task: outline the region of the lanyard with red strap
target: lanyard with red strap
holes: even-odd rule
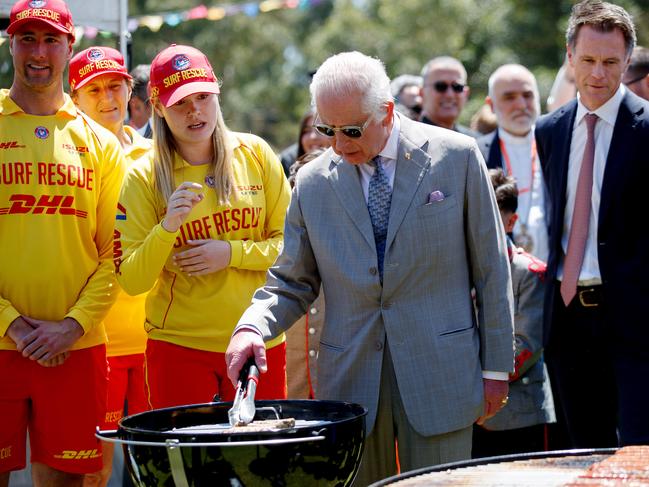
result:
[[[528,192],[532,189],[534,182],[535,175],[537,168],[536,162],[537,156],[536,142],[535,140],[532,141],[531,156],[531,173],[530,186],[525,188],[518,187],[519,195]],[[507,174],[509,175],[513,175],[510,159],[503,140],[502,138],[499,138],[501,152],[506,164]]]

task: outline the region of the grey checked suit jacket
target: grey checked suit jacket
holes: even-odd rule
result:
[[[302,315],[317,295],[321,284],[327,297],[324,324],[321,337],[318,372],[318,398],[356,402],[368,407],[367,428],[370,433],[376,418],[383,350],[388,340],[400,393],[409,421],[420,434],[427,436],[453,431],[469,426],[483,411],[482,370],[510,372],[513,368],[512,292],[505,237],[484,162],[472,138],[400,117],[401,130],[386,246],[383,287],[380,283],[372,228],[357,168],[343,161],[330,150],[299,171],[286,221],[284,249],[268,273],[266,285],[255,293],[251,307],[243,315],[238,326],[253,325],[267,338],[276,336]],[[430,192],[438,190],[446,196],[442,201],[427,204]],[[471,294],[474,286],[480,311],[476,323]]]

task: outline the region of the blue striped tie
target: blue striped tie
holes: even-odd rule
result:
[[[375,169],[374,173],[369,182],[368,197],[368,207],[370,218],[372,223],[378,262],[377,261],[381,284],[383,281],[383,266],[391,200],[391,190],[388,179],[384,171],[382,158],[377,156],[369,162]]]

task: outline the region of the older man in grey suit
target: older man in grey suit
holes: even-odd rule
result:
[[[471,424],[495,414],[507,398],[507,375],[513,368],[512,293],[505,238],[484,162],[471,138],[395,115],[389,79],[381,62],[357,52],[334,55],[320,66],[311,83],[312,100],[317,110],[316,129],[332,138],[332,148],[300,171],[287,216],[284,249],[237,326],[226,354],[229,377],[234,383],[245,360],[253,354],[262,372],[266,365],[263,340],[276,336],[303,314],[323,286],[327,301],[319,352],[318,397],[360,403],[368,408],[366,449],[356,485],[364,485],[396,473],[395,437],[402,471],[471,457]],[[473,313],[472,288],[476,296],[479,314]]]

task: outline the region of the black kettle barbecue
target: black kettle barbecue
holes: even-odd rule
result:
[[[364,445],[366,408],[357,404],[335,401],[307,400],[280,400],[260,401],[244,404],[251,395],[253,400],[256,380],[243,380],[237,393],[241,394],[238,410],[233,408],[237,402],[216,402],[154,410],[122,418],[117,431],[97,431],[97,437],[104,441],[123,444],[125,461],[132,479],[138,487],[291,486],[346,486],[351,484],[359,467]],[[258,422],[262,424],[282,424],[282,427],[250,428]],[[241,428],[230,423],[245,424],[251,412],[251,423]],[[246,379],[255,375],[255,369],[250,373],[246,372]]]

